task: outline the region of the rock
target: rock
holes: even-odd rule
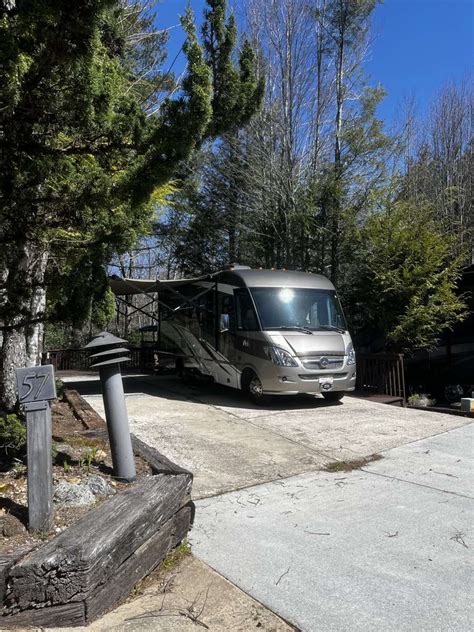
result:
[[[87,485],[94,495],[104,497],[116,493],[116,491],[108,484],[106,480],[101,477],[97,475],[95,475],[88,478]]]
[[[107,457],[107,453],[103,450],[99,450],[95,453],[94,460],[96,462],[100,462],[104,461]]]
[[[54,501],[61,506],[87,506],[95,503],[95,497],[88,485],[67,483],[66,481],[61,481],[54,489]]]
[[[82,479],[80,477],[76,476],[70,476],[72,477],[68,477],[65,479],[68,483],[75,484],[81,484]]]
[[[25,532],[25,528],[19,519],[10,514],[6,514],[0,518],[0,532],[4,537],[9,538],[21,534]]]
[[[60,465],[63,465],[64,462],[69,463],[77,463],[81,461],[86,455],[86,450],[83,448],[75,448],[67,443],[55,443],[54,445],[56,452],[55,458],[55,462]]]

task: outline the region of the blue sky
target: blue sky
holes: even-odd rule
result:
[[[383,118],[391,119],[395,114],[399,103],[407,96],[413,94],[420,110],[423,111],[430,99],[446,82],[465,78],[473,68],[474,54],[473,38],[474,34],[474,0],[386,0],[384,4],[377,7],[374,17],[373,32],[374,39],[366,69],[374,83],[382,83],[388,94],[379,111]]]
[[[389,123],[396,117],[399,106],[407,96],[414,96],[419,111],[423,112],[432,96],[448,81],[459,80],[468,75],[473,76],[474,48],[474,0],[385,0],[374,12],[371,50],[365,67],[373,84],[381,83],[389,94],[379,108],[379,115]],[[178,15],[184,12],[188,0],[160,0],[157,23],[160,28],[169,28],[179,23]],[[182,29],[178,27],[170,30],[169,63],[173,60],[183,41]],[[196,14],[201,15],[205,0],[191,0],[191,5]],[[182,54],[172,70],[179,71],[183,66],[184,60]],[[239,2],[234,0],[233,5],[238,9]]]

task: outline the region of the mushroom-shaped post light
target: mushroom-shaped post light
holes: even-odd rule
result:
[[[132,482],[136,477],[136,473],[124,394],[120,364],[129,361],[128,349],[122,346],[126,341],[107,332],[100,332],[83,348],[91,353],[90,357],[93,362],[90,368],[98,368],[102,387],[104,405],[113,465],[114,475],[119,479],[126,482]]]

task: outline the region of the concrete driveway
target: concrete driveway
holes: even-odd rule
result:
[[[183,385],[175,376],[124,376],[131,430],[140,438],[176,462],[194,473],[194,496],[200,498],[317,470],[331,462],[363,457],[465,425],[469,420],[462,417],[405,409],[348,397],[340,403],[330,404],[321,397],[316,398],[308,396],[276,398],[272,406],[258,407],[248,402],[242,393],[228,388],[205,384]],[[104,414],[98,379],[94,378],[69,379],[70,386],[79,390],[100,414]]]
[[[474,624],[472,559],[474,506],[472,465],[474,426],[472,425],[385,452],[383,460],[372,463],[360,471],[332,473],[312,472],[199,501],[191,540],[194,554],[236,585],[298,628],[307,632],[359,630],[404,631],[468,631]]]
[[[195,474],[194,494],[197,504],[196,521],[191,537],[194,555],[248,595],[303,632],[359,630],[404,631],[469,630],[473,626],[471,552],[474,544],[473,529],[472,457],[474,424],[462,417],[398,408],[348,397],[339,404],[327,404],[324,399],[308,397],[279,399],[270,407],[261,408],[249,404],[240,392],[201,384],[185,386],[173,377],[128,376],[125,381],[131,429],[140,438]],[[326,465],[376,454],[383,456],[360,469],[330,473],[323,469]],[[101,415],[103,408],[97,380],[72,383]],[[261,629],[281,629],[273,621]],[[225,627],[234,627],[233,618]],[[217,624],[209,629],[221,630]]]

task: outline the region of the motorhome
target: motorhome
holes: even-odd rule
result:
[[[242,266],[236,266],[231,269],[199,278],[162,281],[141,281],[112,277],[111,286],[116,295],[142,293],[157,297],[158,349],[176,353],[176,367],[182,375],[197,374],[212,378],[215,382],[246,391],[256,402],[269,395],[317,393],[332,401],[340,400],[345,392],[355,390],[356,362],[354,349],[337,293],[331,281],[322,275],[291,271],[252,269]]]

